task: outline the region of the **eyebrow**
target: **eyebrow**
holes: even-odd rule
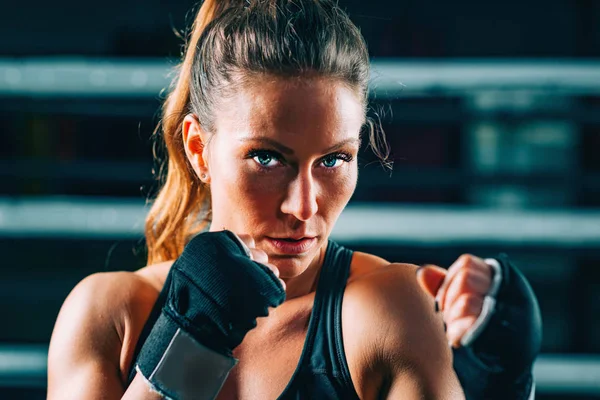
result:
[[[294,152],[292,149],[270,138],[264,137],[251,137],[240,140],[246,142],[252,141],[257,142],[265,143],[270,145],[274,147],[279,151],[284,154],[293,154]],[[352,143],[360,143],[360,138],[348,138],[326,149],[325,149],[324,153],[328,153],[332,152],[341,148],[347,144]]]

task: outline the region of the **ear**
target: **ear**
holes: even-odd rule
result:
[[[182,133],[183,143],[187,157],[189,161],[200,180],[206,183],[210,183],[210,177],[208,165],[207,153],[205,143],[207,143],[208,135],[202,128],[196,117],[192,114],[187,114],[184,119],[182,126]]]

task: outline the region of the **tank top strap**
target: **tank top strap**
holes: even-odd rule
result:
[[[342,311],[342,301],[350,271],[353,252],[330,240],[328,247],[317,289],[313,311],[315,320],[314,328],[311,337],[307,337],[309,369],[314,373],[325,373],[337,378],[341,383],[353,392],[353,387],[346,358],[343,344],[341,315]]]
[[[353,252],[329,240],[318,282],[308,328],[303,349],[297,368],[283,393],[279,396],[277,400],[297,400],[312,399],[333,400],[342,399],[355,400],[359,399],[352,382],[344,351],[342,334],[341,317],[342,300],[350,270]]]

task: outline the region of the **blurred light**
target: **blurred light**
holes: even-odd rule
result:
[[[341,215],[331,235],[333,239],[346,243],[356,242],[386,245],[398,242],[430,246],[438,246],[468,243],[472,245],[483,244],[560,246],[572,248],[600,246],[600,210],[503,210],[465,206],[438,206],[388,205],[364,203],[350,203]],[[83,198],[71,197],[19,199],[0,198],[0,236],[14,237],[130,238],[140,238],[143,234],[144,220],[149,208],[143,201],[132,199]]]
[[[510,104],[528,108],[534,97],[548,93],[583,94],[600,92],[600,60],[546,60],[498,59],[493,60],[475,59],[460,59],[449,61],[428,61],[396,59],[376,59],[372,61],[371,85],[372,94],[381,99],[432,94],[473,93],[482,92],[481,96],[473,100],[480,108],[495,107],[503,98],[502,93],[509,91]],[[57,58],[0,59],[0,88],[0,96],[100,97],[105,96],[155,96],[170,85],[170,75],[173,70],[171,62],[164,59],[89,59]]]

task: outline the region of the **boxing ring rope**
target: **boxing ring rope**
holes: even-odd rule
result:
[[[537,393],[565,394],[600,395],[600,356],[592,356],[551,354],[541,354],[534,366],[534,374],[536,378]],[[47,381],[47,357],[48,347],[43,345],[5,345],[0,345],[0,387],[22,388],[45,388]]]
[[[544,93],[582,95],[600,92],[600,62],[596,60],[585,60],[555,59],[551,60],[503,59],[486,60],[482,59],[463,59],[448,61],[411,61],[396,59],[376,59],[372,61],[371,93],[373,97],[381,99],[432,94],[469,94],[488,91],[524,90]],[[133,60],[112,59],[92,60],[62,57],[50,58],[26,58],[20,59],[0,58],[0,96],[55,97],[72,97],[83,98],[111,96],[121,98],[154,97],[170,84],[169,69],[175,62],[168,63],[164,59],[148,60]]]
[[[430,246],[440,246],[467,243],[471,245],[484,244],[495,244],[521,246],[532,246],[543,245],[548,247],[577,248],[600,248],[600,210],[508,210],[447,205],[441,206],[422,206],[398,204],[364,203],[350,203],[340,216],[332,233],[332,238],[343,243],[360,243],[385,245],[404,244]],[[108,239],[137,239],[142,237],[144,219],[149,207],[140,200],[80,197],[16,198],[0,198],[0,237],[21,238],[34,237]]]

